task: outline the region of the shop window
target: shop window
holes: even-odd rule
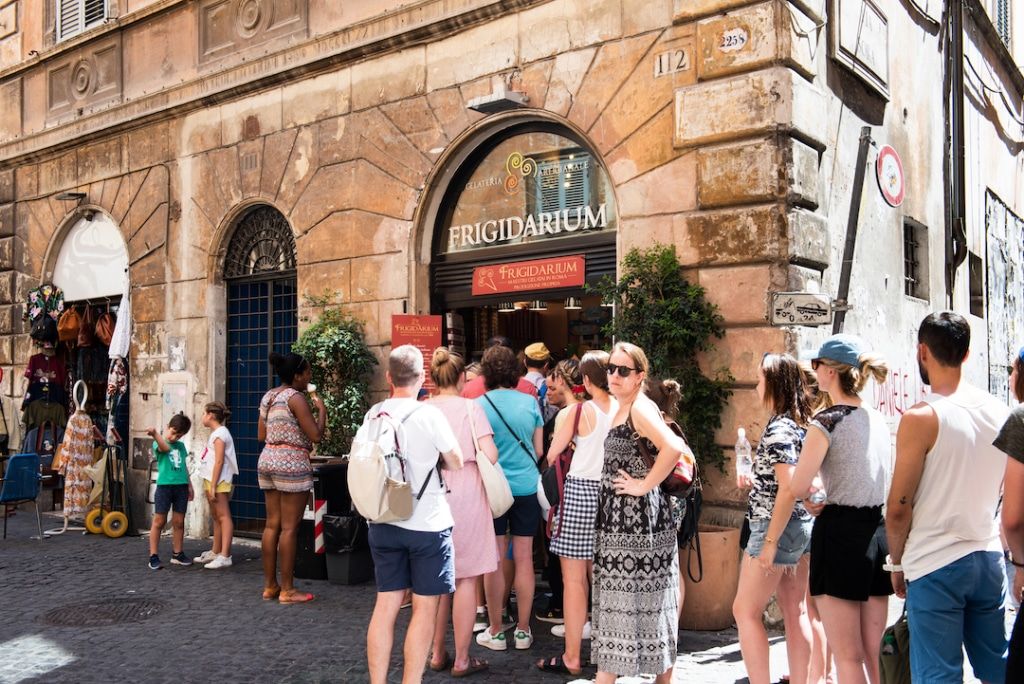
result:
[[[480,150],[460,171],[453,181],[444,201],[445,210],[439,215],[435,250],[437,255],[449,255],[496,247],[553,245],[567,239],[615,230],[616,224],[614,201],[610,180],[593,156],[578,142],[548,130],[530,130],[501,138]]]
[[[984,269],[982,257],[973,252],[969,252],[968,260],[969,264],[969,289],[970,301],[969,305],[971,314],[977,317],[984,317],[985,313],[984,278]]]
[[[108,17],[108,0],[56,0],[57,34],[58,41],[67,39],[105,21]]]
[[[928,287],[928,238],[926,226],[908,218],[904,220],[903,244],[904,284],[904,294],[913,297],[924,300],[929,300]]]

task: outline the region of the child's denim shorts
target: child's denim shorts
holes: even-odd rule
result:
[[[806,521],[791,519],[777,543],[774,565],[785,566],[795,566],[804,553],[809,553],[811,533],[814,520]],[[766,520],[754,520],[749,522],[750,528],[750,535],[745,552],[756,559],[761,552],[770,521]]]

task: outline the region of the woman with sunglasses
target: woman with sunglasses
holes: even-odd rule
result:
[[[643,350],[635,345],[619,341],[613,348],[607,368],[610,393],[618,402],[605,443],[595,531],[593,578],[593,633],[591,657],[598,667],[597,684],[612,684],[618,675],[656,674],[658,684],[669,683],[676,655],[678,626],[678,578],[676,529],[671,504],[659,486],[689,447],[667,427],[657,406],[643,393],[650,365]],[[647,439],[646,449],[657,456],[652,467],[646,466],[638,441]]]
[[[1002,525],[1011,561],[1015,570],[1012,592],[1015,601],[1021,601],[1024,590],[1024,403],[1020,403],[1013,411],[994,442],[995,446],[1008,455],[1004,484],[1004,491],[1002,509]],[[1024,619],[1020,618],[1022,612],[1019,608],[1008,647],[1006,682],[1024,682]],[[1024,347],[1022,347],[1010,367],[1010,390],[1018,402],[1024,402]]]
[[[879,356],[866,352],[862,340],[852,335],[835,335],[825,341],[812,362],[820,390],[828,394],[834,405],[816,414],[809,425],[797,466],[790,481],[790,493],[797,499],[806,499],[815,489],[811,483],[820,470],[826,497],[824,504],[804,504],[813,513],[820,510],[811,535],[810,594],[814,596],[834,658],[839,682],[854,684],[879,681],[879,647],[887,616],[888,596],[893,593],[889,573],[882,569],[888,551],[882,509],[891,475],[891,438],[887,423],[879,412],[863,404],[860,394],[870,377],[881,384],[888,375],[887,365]]]
[[[266,393],[260,403],[257,431],[257,439],[266,443],[257,464],[258,482],[266,501],[266,520],[262,538],[262,556],[265,581],[263,600],[277,599],[281,604],[302,603],[313,600],[313,594],[296,591],[293,585],[298,529],[313,485],[312,472],[309,456],[313,446],[321,440],[326,426],[326,408],[321,398],[314,394],[311,399],[304,394],[312,377],[312,367],[302,356],[294,353],[282,355],[272,353],[269,358],[272,368],[281,381],[280,385]],[[317,414],[314,419],[310,401],[316,406]],[[280,584],[276,579],[280,569]]]
[[[743,558],[733,612],[739,633],[741,651],[751,684],[767,684],[771,681],[769,666],[769,645],[762,618],[770,597],[776,592],[784,620],[791,682],[797,684],[807,683],[812,637],[805,601],[808,573],[807,547],[811,536],[812,518],[801,503],[795,501],[788,486],[797,462],[811,410],[798,361],[789,354],[765,354],[758,371],[757,395],[772,414],[761,435],[753,463],[753,476],[746,517],[751,530]]]

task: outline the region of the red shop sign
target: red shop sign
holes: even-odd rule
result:
[[[407,344],[415,346],[423,353],[425,378],[424,387],[431,390],[433,386],[430,376],[430,364],[434,349],[442,345],[442,317],[438,315],[419,315],[393,314],[392,319],[391,343],[392,349]]]
[[[473,272],[472,295],[477,296],[582,286],[585,281],[585,259],[583,255],[570,256],[491,265],[476,267]]]

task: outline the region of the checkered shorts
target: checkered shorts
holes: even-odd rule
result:
[[[552,528],[553,537],[550,546],[551,553],[558,556],[575,559],[592,560],[594,556],[594,529],[597,512],[600,481],[566,477],[563,501],[558,518],[554,521]]]

